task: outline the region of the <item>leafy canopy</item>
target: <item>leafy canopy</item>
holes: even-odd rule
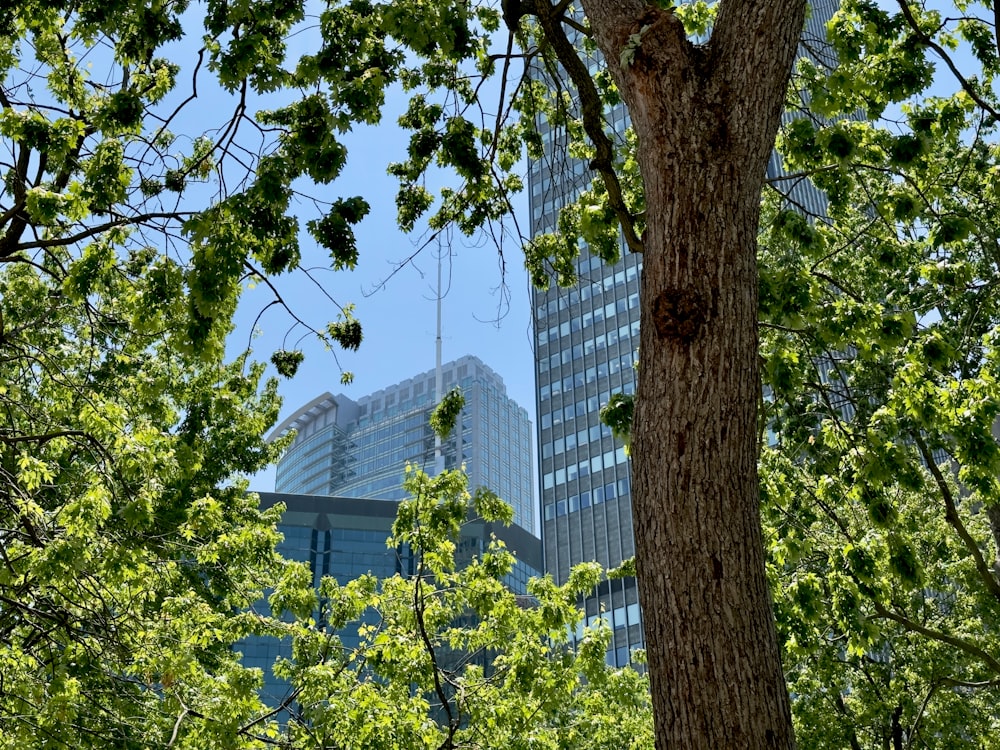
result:
[[[259,676],[241,668],[229,646],[251,632],[294,633],[297,657],[284,673],[300,690],[310,721],[289,727],[291,742],[310,744],[313,730],[342,742],[408,737],[416,744],[454,742],[480,731],[519,747],[646,740],[640,676],[599,669],[603,635],[597,630],[576,657],[561,650],[573,598],[594,584],[598,572],[584,567],[566,587],[536,582],[537,608],[515,608],[498,583],[513,561],[497,546],[471,568],[457,573],[448,542],[468,511],[460,476],[410,477],[414,500],[396,531],[396,541],[419,550],[421,576],[392,582],[325,583],[320,603],[297,568],[274,559],[276,512],[259,513],[238,478],[272,461],[280,447],[261,440],[276,416],[275,388],[245,356],[227,364],[222,351],[242,286],[303,268],[304,247],[320,246],[334,269],[353,269],[360,254],[352,230],[370,210],[362,196],[327,195],[346,162],[345,132],[380,122],[387,87],[400,86],[411,101],[399,124],[410,132],[408,151],[392,166],[400,227],[473,232],[499,221],[522,186],[521,155],[582,172],[577,200],[560,211],[553,231],[526,242],[526,265],[536,285],[575,283],[576,257],[585,250],[613,263],[643,230],[644,200],[631,132],[602,141],[602,114],[621,100],[605,70],[570,88],[552,53],[553,32],[526,18],[514,35],[523,55],[508,64],[496,50],[499,9],[454,0],[328,3],[314,9],[296,1],[160,3],[25,0],[0,9],[0,137],[5,155],[0,222],[0,518],[1,743],[5,746],[263,746],[280,731],[254,696]],[[846,0],[829,29],[832,51],[817,44],[799,67],[780,146],[788,172],[766,198],[761,247],[762,352],[769,397],[761,427],[763,499],[777,608],[801,741],[811,746],[987,746],[997,734],[997,549],[1000,544],[996,419],[997,265],[997,31],[976,5],[960,2],[947,14],[915,3]],[[272,604],[305,617],[322,604],[332,624],[378,606],[385,621],[351,662],[330,630],[239,615],[283,569]],[[332,345],[358,348],[362,328],[348,305],[329,325],[307,323],[271,287],[296,326]],[[446,670],[434,655],[456,648],[500,649],[515,644],[482,672]],[[791,184],[807,177],[827,193],[827,216],[801,216]],[[693,35],[709,31],[714,6],[698,1],[675,9]],[[585,20],[570,9],[559,29],[592,56]],[[301,358],[296,345],[271,358],[280,375],[292,376]],[[432,194],[427,175],[442,167],[457,181]],[[372,709],[375,722],[330,700],[346,696]],[[305,29],[308,49],[292,58],[288,37]],[[542,152],[541,122],[566,149]],[[320,209],[301,220],[296,214],[307,191]],[[935,75],[955,82],[955,94],[929,90]],[[630,404],[616,400],[616,427],[625,430]],[[451,625],[467,610],[481,619],[466,631]],[[428,717],[434,703],[455,712],[443,723]],[[485,494],[478,513],[498,512]],[[499,94],[480,84],[500,75]],[[601,710],[621,705],[617,724]]]

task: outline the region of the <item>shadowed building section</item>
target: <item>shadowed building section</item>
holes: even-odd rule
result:
[[[390,548],[386,545],[400,502],[353,498],[279,493],[259,493],[262,509],[281,503],[286,507],[278,528],[285,538],[277,548],[285,558],[308,563],[316,588],[324,576],[331,576],[343,585],[369,572],[382,580],[395,575],[410,576],[414,571],[414,559],[406,547]],[[504,542],[518,560],[504,583],[514,594],[525,595],[528,579],[542,574],[541,541],[531,533],[517,525],[506,526],[471,518],[463,526],[456,550],[456,563],[462,567],[483,554],[494,536]],[[272,668],[276,658],[291,658],[291,643],[274,638],[253,637],[237,645],[246,666],[261,669],[265,675],[261,696],[268,705],[279,706],[291,693],[288,683],[273,677]],[[361,621],[352,623],[339,633],[343,646],[349,650],[359,645],[358,626],[364,622],[375,622],[376,613],[368,611]],[[256,607],[267,611],[266,601]]]

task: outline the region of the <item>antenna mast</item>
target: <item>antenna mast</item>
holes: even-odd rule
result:
[[[442,344],[442,249],[439,244],[437,256],[437,280],[436,313],[437,324],[436,337],[435,397],[436,404],[440,404],[443,398]],[[444,469],[444,460],[442,448],[442,441],[439,435],[435,435],[435,450],[434,475],[440,475]]]

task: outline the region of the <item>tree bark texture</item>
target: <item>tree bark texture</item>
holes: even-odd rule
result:
[[[675,16],[636,0],[582,0],[592,30],[625,99],[638,139],[647,210],[641,297],[641,346],[635,419],[633,426],[633,506],[637,567],[659,748],[794,748],[789,706],[764,566],[757,471],[757,405],[761,394],[758,369],[756,238],[761,190],[805,13],[805,0],[722,0],[710,42],[692,46]],[[628,66],[621,65],[621,53],[631,41],[636,54]]]

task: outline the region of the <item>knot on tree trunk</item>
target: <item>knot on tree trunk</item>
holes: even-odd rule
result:
[[[710,304],[704,295],[691,288],[668,287],[659,293],[653,301],[653,323],[660,341],[676,341],[687,344],[697,337],[710,316]]]

